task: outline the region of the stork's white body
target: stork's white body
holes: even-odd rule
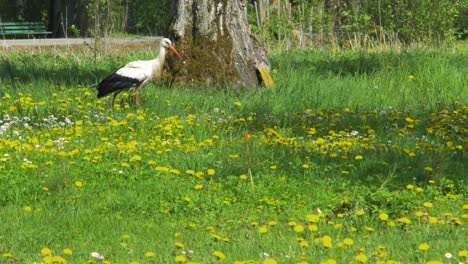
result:
[[[169,39],[164,38],[161,41],[159,53],[155,59],[151,60],[141,60],[130,62],[103,80],[97,87],[98,91],[98,98],[114,93],[112,105],[117,94],[123,91],[136,91],[152,80],[159,80],[161,76],[166,54],[168,48],[172,51],[180,58],[180,56],[171,43]],[[136,104],[138,104],[138,94],[136,94]]]

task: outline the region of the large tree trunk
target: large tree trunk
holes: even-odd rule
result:
[[[262,64],[269,67],[269,62],[266,51],[254,37],[251,33],[247,18],[247,0],[177,0],[174,6],[175,20],[168,31],[176,41],[176,46],[184,58],[185,63],[178,63],[171,65],[178,68],[177,79],[185,83],[192,83],[196,85],[217,85],[254,86],[260,83],[257,67]]]

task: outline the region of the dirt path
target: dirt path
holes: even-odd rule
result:
[[[2,48],[7,49],[10,47],[27,46],[58,46],[77,45],[90,44],[94,43],[95,39],[93,38],[62,38],[58,39],[6,39],[0,40],[0,44]],[[115,44],[134,43],[152,41],[159,41],[162,37],[131,37],[127,38],[109,38],[101,39],[103,42],[111,44]]]

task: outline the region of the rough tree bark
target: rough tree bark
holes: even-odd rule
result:
[[[257,67],[262,64],[269,68],[269,62],[266,51],[251,33],[247,18],[247,10],[248,0],[178,0],[173,2],[174,20],[169,29],[170,37],[176,41],[176,46],[184,58],[185,63],[171,63],[171,67],[178,68],[177,80],[186,83],[191,83],[197,85],[218,85],[255,86],[260,83]]]

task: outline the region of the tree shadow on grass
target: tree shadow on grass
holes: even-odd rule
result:
[[[32,56],[30,57],[16,58],[12,59],[8,58],[4,58],[0,59],[0,79],[6,82],[11,82],[14,80],[18,80],[24,83],[33,83],[37,81],[44,81],[49,82],[52,84],[71,86],[78,84],[86,86],[96,85],[99,80],[109,74],[111,72],[104,67],[97,68],[87,63],[77,63],[72,60],[69,60],[57,62],[52,59],[44,59],[37,57],[37,59]]]
[[[288,62],[280,61],[274,61],[274,63],[283,64],[283,67],[287,67],[293,70],[314,72],[320,75],[328,75],[330,74],[340,76],[352,75],[353,76],[365,74],[372,74],[381,70],[388,65],[393,65],[398,62],[398,58],[396,56],[374,53],[366,53],[362,52],[350,53],[343,53],[326,55],[320,54],[307,54],[302,55],[298,55],[288,59]]]

